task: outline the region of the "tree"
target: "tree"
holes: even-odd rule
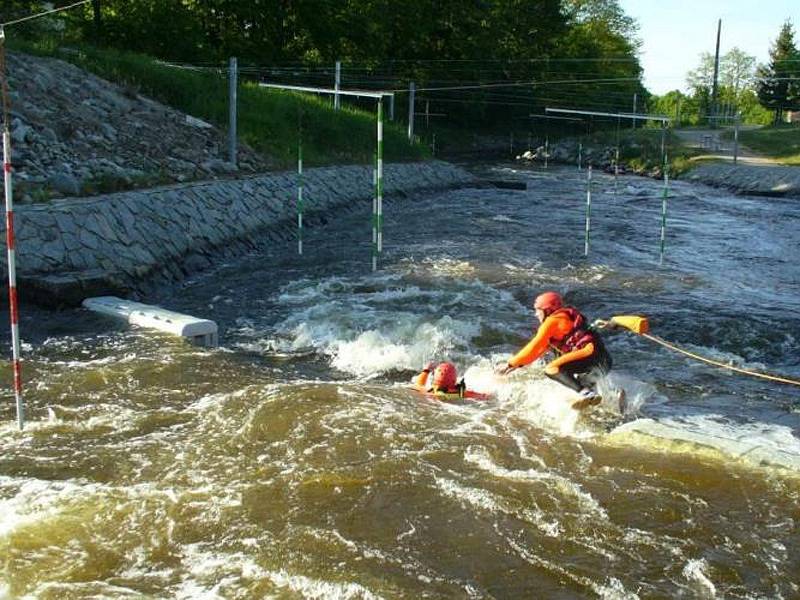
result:
[[[714,56],[706,52],[700,53],[700,63],[698,67],[688,72],[686,78],[687,83],[690,88],[695,91],[704,88],[711,88],[713,85],[714,63]]]
[[[720,68],[722,85],[728,87],[732,88],[734,98],[739,99],[739,95],[745,90],[751,88],[755,79],[755,73],[756,61],[755,57],[747,54],[735,46],[721,58],[721,63]]]
[[[774,111],[774,124],[781,123],[784,110],[800,110],[800,55],[794,41],[794,32],[791,22],[787,20],[782,27],[777,39],[770,49],[770,64],[760,66],[757,72],[757,93],[761,105],[768,109]]]

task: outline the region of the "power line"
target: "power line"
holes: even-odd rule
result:
[[[73,4],[32,15],[0,24],[0,27],[4,27],[21,23],[40,18],[49,15],[72,9],[78,6],[86,4],[93,0],[82,0]]]

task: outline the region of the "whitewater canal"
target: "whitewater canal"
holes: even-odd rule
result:
[[[23,305],[21,325],[28,426],[17,431],[8,368],[3,369],[0,447],[0,597],[19,598],[800,598],[800,471],[800,422],[800,389],[707,366],[624,331],[604,336],[615,363],[610,385],[625,387],[630,402],[623,415],[614,403],[579,414],[569,408],[570,393],[545,377],[541,363],[500,378],[492,370],[526,342],[533,326],[532,300],[541,290],[556,289],[591,319],[620,314],[648,315],[653,333],[698,354],[743,368],[800,379],[800,203],[790,199],[741,197],[676,181],[670,188],[665,260],[659,265],[662,184],[635,178],[594,177],[590,254],[584,259],[585,173],[572,169],[527,171],[496,164],[492,176],[527,181],[528,190],[466,189],[385,201],[384,253],[379,271],[371,272],[369,202],[306,232],[302,257],[292,239],[236,259],[143,301],[219,322],[221,347],[200,349],[81,310],[49,312]],[[471,388],[494,394],[488,402],[441,403],[419,395],[406,385],[424,361],[453,359]],[[657,436],[641,433],[647,423],[661,427]]]

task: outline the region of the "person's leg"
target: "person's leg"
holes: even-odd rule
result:
[[[581,392],[586,386],[579,380],[579,376],[589,372],[596,365],[595,356],[595,345],[591,343],[581,348],[564,354],[549,363],[545,368],[545,372],[546,376],[577,392]]]

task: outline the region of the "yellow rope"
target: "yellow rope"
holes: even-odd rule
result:
[[[740,373],[769,380],[793,385],[800,386],[800,380],[792,379],[744,369],[728,364],[701,356],[678,347],[656,336],[642,332],[640,335],[671,350],[685,355],[702,362]]]

